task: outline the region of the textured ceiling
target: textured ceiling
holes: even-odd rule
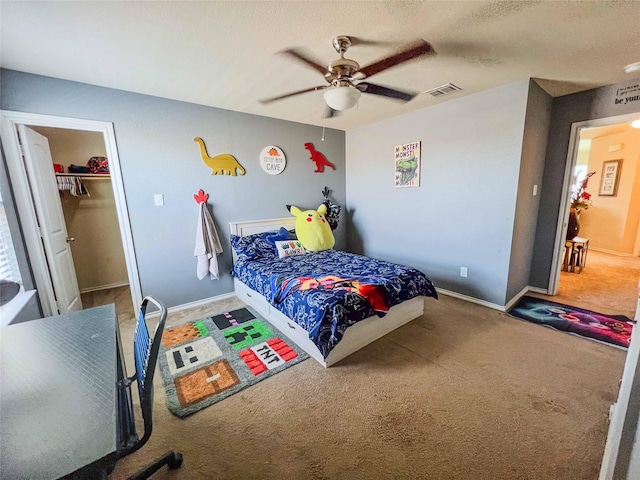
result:
[[[373,2],[286,1],[132,2],[52,2],[0,2],[0,66],[11,69],[271,117],[346,130],[529,77],[536,79],[553,97],[634,78],[621,70],[627,64],[640,61],[640,2],[634,1],[432,2],[377,1]],[[323,120],[324,103],[321,92],[311,92],[262,106],[259,99],[325,84],[321,74],[277,52],[299,46],[327,64],[338,57],[331,44],[334,35],[350,35],[375,43],[353,46],[345,55],[365,65],[391,53],[400,46],[421,37],[431,43],[439,55],[404,64],[374,76],[371,82],[406,90],[424,91],[451,82],[464,90],[437,99],[424,94],[405,104],[364,93],[358,106],[337,117]]]

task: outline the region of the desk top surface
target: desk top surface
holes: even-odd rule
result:
[[[3,478],[59,478],[114,453],[117,447],[117,402],[116,379],[118,350],[116,341],[117,321],[114,304],[3,327],[0,331],[1,376],[0,385],[0,468]]]

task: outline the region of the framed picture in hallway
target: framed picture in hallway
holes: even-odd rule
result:
[[[616,196],[620,177],[622,159],[617,159],[603,162],[602,174],[599,193],[599,196]]]

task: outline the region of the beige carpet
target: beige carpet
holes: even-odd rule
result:
[[[593,310],[607,314],[621,314],[633,319],[636,311],[640,273],[640,257],[634,257],[618,256],[596,251],[591,249],[588,254],[586,268],[580,273],[561,272],[559,283],[558,295],[551,297],[540,295],[554,301]]]
[[[119,463],[111,478],[123,478],[169,448],[183,452],[184,466],[176,471],[161,470],[154,479],[391,479],[597,479],[607,432],[609,406],[615,402],[626,353],[622,350],[509,317],[503,313],[442,295],[440,300],[426,299],[425,315],[368,346],[328,370],[310,359],[182,420],[167,411],[160,375],[155,382],[154,429],[151,440],[144,448]],[[241,306],[236,298],[206,307],[169,315],[168,324],[176,324]],[[121,318],[121,333],[128,361],[132,355],[133,318]]]

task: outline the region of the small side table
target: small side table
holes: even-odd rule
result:
[[[580,273],[586,266],[586,261],[589,243],[589,238],[576,237],[571,240],[567,240],[565,243],[565,249],[564,258],[562,266],[562,271],[577,273]]]

